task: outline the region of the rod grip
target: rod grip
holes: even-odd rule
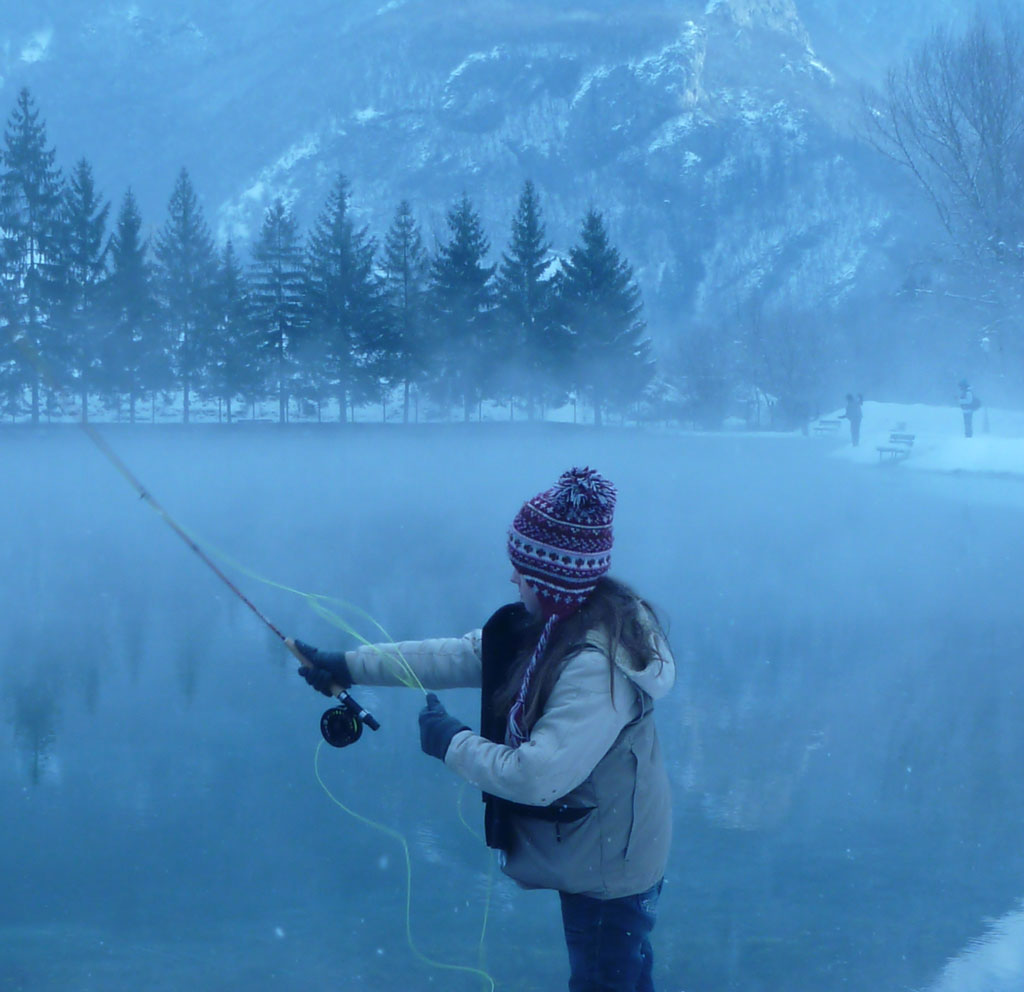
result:
[[[283,639],[285,644],[291,652],[298,660],[303,667],[311,668],[316,666],[298,649],[293,639],[287,637]],[[345,688],[335,683],[331,683],[331,695],[336,695],[344,690]]]

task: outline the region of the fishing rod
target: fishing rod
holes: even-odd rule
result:
[[[304,668],[316,667],[298,648],[293,640],[285,635],[230,579],[198,544],[177,522],[132,472],[94,427],[83,419],[79,425],[89,438],[150,507],[155,510],[174,532],[292,653]],[[376,732],[381,726],[374,716],[354,699],[345,687],[332,683],[330,687],[331,694],[338,700],[338,705],[326,711],[321,718],[321,732],[327,743],[340,748],[352,744],[361,737],[363,723]]]

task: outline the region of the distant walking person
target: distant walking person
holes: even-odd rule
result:
[[[863,395],[859,393],[856,397],[851,394],[846,394],[846,407],[845,412],[840,416],[845,418],[849,421],[852,445],[855,447],[859,445],[860,433],[860,429],[862,418],[862,413]]]
[[[959,402],[964,421],[964,437],[973,438],[973,413],[980,406],[980,402],[973,392],[967,380],[963,378],[959,383],[960,391]]]

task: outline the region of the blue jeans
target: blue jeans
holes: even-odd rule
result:
[[[588,896],[560,893],[563,923],[570,964],[569,992],[654,992],[652,977],[653,954],[649,936],[655,924],[657,903],[663,883],[659,883],[644,893],[610,900],[601,900]]]

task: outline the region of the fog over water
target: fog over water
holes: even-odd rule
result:
[[[675,435],[551,426],[456,425],[444,428],[103,430],[119,454],[174,517],[203,540],[275,582],[357,603],[397,638],[465,633],[513,596],[503,536],[517,507],[574,463],[594,466],[619,486],[613,573],[632,583],[662,611],[679,664],[679,684],[657,711],[675,792],[676,838],[654,943],[659,990],[926,990],[951,958],[1024,897],[1024,697],[1021,535],[1024,488],[1013,482],[932,476],[839,463],[817,438]],[[0,438],[2,541],[0,545],[0,990],[84,990],[398,988],[481,989],[481,978],[439,971],[415,959],[405,939],[405,870],[400,845],[332,805],[313,773],[323,700],[295,675],[291,656],[136,495],[75,427],[44,432],[10,431]],[[383,724],[348,750],[320,753],[323,780],[343,804],[407,837],[412,855],[412,934],[419,947],[437,960],[476,966],[481,919],[489,903],[485,966],[503,989],[531,992],[564,986],[567,973],[554,895],[523,892],[490,871],[488,853],[459,820],[480,831],[479,797],[418,749],[418,691],[359,689],[357,696]],[[283,631],[326,648],[353,644],[291,594],[234,571],[230,576]],[[442,694],[449,710],[475,725],[479,695],[467,690]]]

